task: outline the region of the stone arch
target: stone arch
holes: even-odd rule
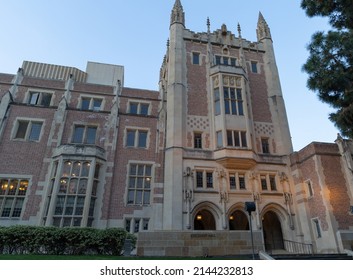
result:
[[[228,210],[227,216],[228,222],[228,229],[231,230],[249,230],[249,219],[247,214],[244,209],[245,204],[243,203],[238,203],[234,205]]]
[[[214,204],[210,202],[202,202],[194,207],[193,212],[192,210],[193,228],[195,230],[215,230],[220,226],[218,226],[220,219],[221,215],[220,214],[221,212],[219,208]]]
[[[270,204],[265,206],[261,212],[261,217],[265,246],[266,250],[273,250],[284,249],[284,244],[283,227],[286,222],[286,211],[280,205],[276,204]]]

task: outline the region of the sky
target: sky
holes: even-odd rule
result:
[[[175,0],[49,0],[18,0],[14,1],[0,0],[0,22],[2,38],[0,45],[0,73],[15,74],[24,60],[75,67],[85,72],[87,62],[91,61],[112,64],[123,65],[125,70],[125,87],[158,90],[159,70],[166,51],[166,46],[169,33],[170,14]],[[207,28],[206,21],[209,16],[211,24],[211,32],[219,29],[224,22],[230,31],[237,35],[237,23],[241,25],[242,37],[250,41],[256,41],[256,28],[259,12],[263,14],[271,30],[284,99],[285,101],[294,150],[298,151],[313,141],[332,142],[336,139],[338,131],[327,118],[332,108],[318,100],[316,93],[307,89],[307,74],[301,70],[308,56],[306,48],[314,32],[328,30],[327,18],[308,18],[300,6],[300,0],[219,0],[215,1],[205,0],[181,0],[185,12],[186,28],[196,32],[206,32]]]

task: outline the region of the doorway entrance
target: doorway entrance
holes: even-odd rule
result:
[[[242,211],[240,210],[235,210],[229,217],[229,230],[249,230],[249,223],[247,215]]]
[[[263,229],[265,245],[266,250],[272,251],[271,250],[285,249],[284,248],[283,236],[282,232],[281,223],[276,213],[272,211],[269,211],[264,214],[263,219]]]
[[[216,230],[216,223],[213,214],[209,211],[205,209],[204,210],[200,210],[195,216],[194,221],[194,230]]]

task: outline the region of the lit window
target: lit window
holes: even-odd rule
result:
[[[128,129],[126,133],[126,147],[132,147],[143,148],[147,148],[147,141],[148,131],[144,130],[132,129]]]
[[[98,164],[94,165],[93,178],[93,182],[90,183],[89,176],[91,169],[91,161],[64,161],[59,181],[58,192],[53,194],[53,192],[55,177],[52,177],[52,180],[50,194],[48,198],[49,204],[48,202],[47,216],[49,207],[53,207],[53,216],[52,225],[59,227],[80,227],[86,212],[87,218],[83,223],[83,225],[92,226],[98,184],[99,182],[99,175],[100,165]],[[53,166],[55,171],[51,174],[56,176],[57,163]],[[88,205],[86,205],[86,201],[90,201]],[[53,195],[57,199],[52,199]],[[92,190],[89,193],[88,190]],[[53,205],[50,203],[56,203]]]
[[[21,215],[26,194],[28,186],[28,180],[18,179],[0,178],[0,217],[13,218],[19,218]]]
[[[73,138],[72,139],[72,143],[83,144],[95,144],[96,140],[97,127],[93,126],[77,125],[74,128]]]
[[[129,173],[128,187],[127,204],[140,205],[146,205],[150,204],[151,185],[152,181],[152,165],[142,164],[130,164]]]
[[[51,102],[52,95],[51,93],[43,92],[37,92],[31,91],[29,94],[28,104],[31,105],[36,105],[40,106],[49,107]]]
[[[44,124],[41,122],[25,120],[18,120],[17,124],[17,128],[14,139],[19,139],[31,141],[39,141],[41,133],[42,124]]]

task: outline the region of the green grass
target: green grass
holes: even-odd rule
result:
[[[0,260],[204,260],[208,259],[219,260],[227,259],[240,260],[246,260],[251,259],[248,255],[229,257],[231,256],[219,257],[212,257],[208,258],[202,257],[141,257],[133,256],[129,257],[119,256],[92,255],[77,255],[79,256],[71,255],[39,255],[23,254],[25,255],[17,254],[12,255],[6,254],[0,256]]]

